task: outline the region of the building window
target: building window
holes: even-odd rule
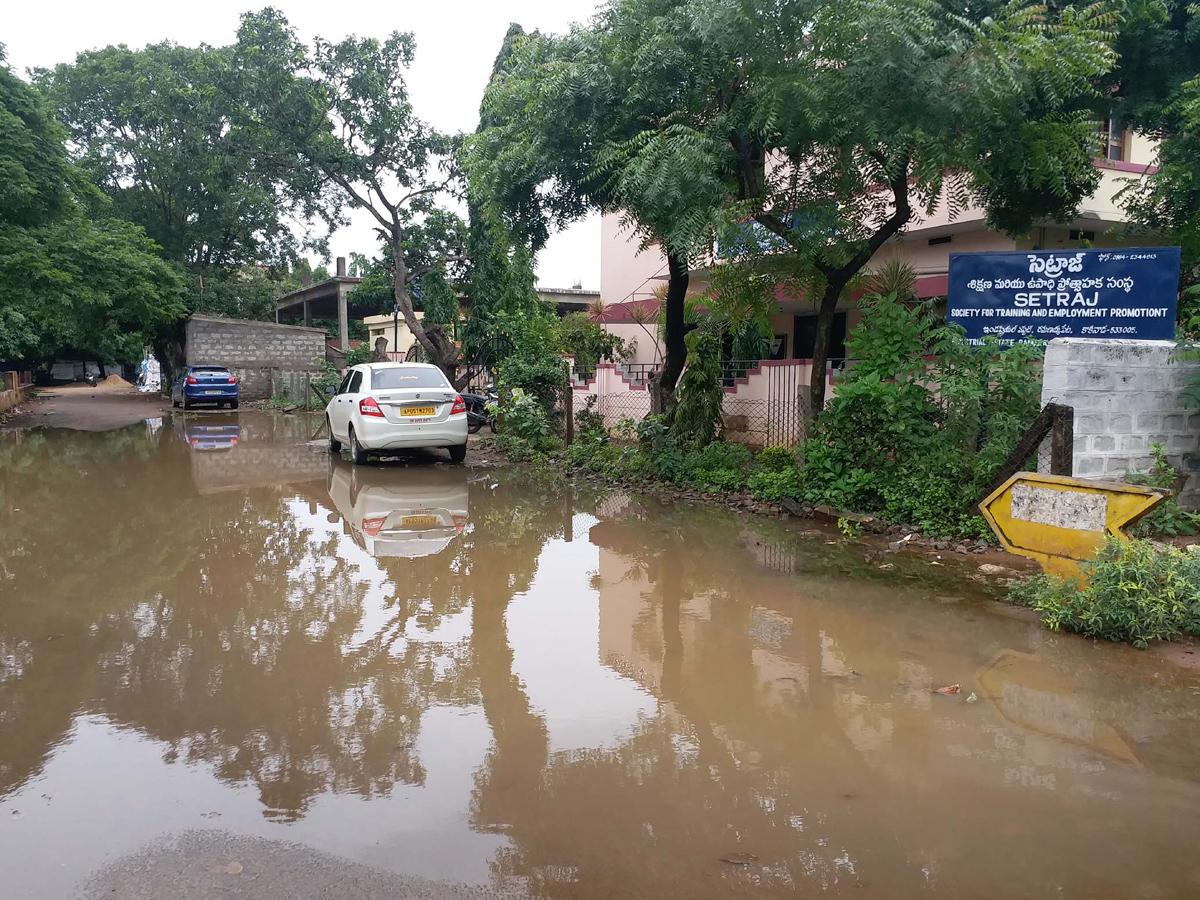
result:
[[[946,235],[935,237],[928,239],[928,245],[932,246],[951,243],[953,239],[953,235]]]
[[[1102,149],[1108,161],[1127,161],[1126,155],[1128,142],[1127,137],[1127,131],[1122,128],[1116,116],[1110,116],[1101,126]]]
[[[793,358],[802,359],[811,359],[813,354],[817,321],[817,315],[799,315],[794,318]],[[847,313],[841,312],[834,315],[830,336],[827,356],[829,364],[834,367],[846,358]]]

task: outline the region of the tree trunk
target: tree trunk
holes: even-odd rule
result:
[[[684,305],[689,282],[688,262],[685,254],[670,251],[667,257],[669,277],[664,309],[665,323],[665,355],[663,368],[652,381],[652,412],[658,414],[668,414],[673,410],[675,390],[686,363],[687,352],[685,338]]]
[[[391,231],[390,240],[394,277],[394,297],[408,327],[415,338],[429,356],[430,361],[441,369],[449,381],[453,384],[455,379],[455,364],[457,360],[457,353],[452,343],[446,339],[440,328],[432,334],[426,330],[420,320],[416,317],[411,298],[407,290],[407,269],[403,259],[400,230],[397,228]]]
[[[826,285],[817,317],[817,327],[815,332],[810,385],[812,412],[814,419],[819,417],[824,408],[828,365],[828,348],[835,311],[844,283],[833,281]]]

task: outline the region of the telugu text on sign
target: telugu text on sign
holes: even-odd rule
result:
[[[1171,341],[1174,334],[1180,259],[1179,247],[1109,250],[1031,251],[950,254],[947,320],[962,325],[970,342],[978,345],[990,336],[1004,344],[1061,337],[1090,337]]]

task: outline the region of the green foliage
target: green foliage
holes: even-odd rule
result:
[[[1173,537],[1181,535],[1195,535],[1200,533],[1200,513],[1185,510],[1179,503],[1177,495],[1173,493],[1158,508],[1138,522],[1132,532],[1139,536],[1162,535]],[[1173,491],[1178,473],[1168,460],[1165,448],[1159,442],[1151,445],[1150,450],[1154,463],[1150,473],[1126,473],[1126,479],[1129,483],[1149,486]]]
[[[1143,649],[1151,640],[1169,640],[1185,634],[1200,635],[1200,553],[1189,553],[1143,540],[1121,541],[1110,537],[1093,562],[1082,565],[1088,584],[1052,576],[1039,576],[1010,587],[1009,599],[1037,609],[1048,629],[1073,631],[1093,638],[1129,642]]]
[[[1172,364],[1188,364],[1191,368],[1182,395],[1185,405],[1193,407],[1200,407],[1200,284],[1188,286],[1182,293],[1179,311],[1180,331],[1177,349],[1171,360]]]
[[[720,348],[716,334],[707,329],[699,329],[688,336],[690,364],[684,372],[679,389],[679,400],[675,411],[672,428],[679,441],[704,445],[714,439],[721,424],[724,393],[720,368]]]
[[[581,437],[596,435],[608,438],[603,416],[595,410],[597,395],[588,395],[584,409],[575,413],[575,431]]]
[[[664,417],[660,415],[651,415],[636,423],[636,433],[640,448],[648,464],[647,468],[658,478],[669,481],[677,480],[683,466],[683,451],[675,433],[669,428]]]
[[[437,323],[426,326],[415,318],[411,291],[428,275],[448,282],[462,279],[466,224],[454,213],[438,205],[439,197],[454,191],[459,179],[457,156],[462,139],[437,132],[414,114],[404,75],[416,52],[412,34],[395,32],[383,40],[350,36],[334,43],[317,37],[311,47],[300,41],[295,31],[277,9],[243,15],[236,44],[229,50],[229,83],[237,101],[236,124],[257,152],[293,161],[283,181],[294,203],[315,194],[329,198],[338,212],[346,203],[368,211],[386,245],[385,258],[393,276],[394,298],[420,345],[449,376],[459,353]],[[426,285],[438,295],[433,318],[450,319],[442,286],[433,280]]]
[[[1122,5],[1123,19],[1116,45],[1121,62],[1100,87],[1108,105],[1101,113],[1114,116],[1124,125],[1158,141],[1155,173],[1129,180],[1116,198],[1130,218],[1126,230],[1138,235],[1149,234],[1157,242],[1180,245],[1183,259],[1182,280],[1188,286],[1200,278],[1200,83],[1197,60],[1200,49],[1200,8],[1195,3],[1155,0],[1130,0]],[[1186,324],[1185,306],[1180,304],[1180,323]]]
[[[909,307],[890,296],[868,298],[861,324],[851,333],[847,352],[854,361],[807,444],[803,489],[806,499],[917,526],[934,534],[978,535],[981,522],[971,506],[1039,410],[1041,373],[1031,362],[1038,349],[1020,345],[1003,350],[992,344],[972,349],[955,330],[940,323],[922,307]]]
[[[861,523],[843,517],[839,517],[836,524],[839,531],[844,537],[852,538],[857,537],[861,534],[862,530]]]
[[[642,236],[678,254],[709,244],[713,234],[745,234],[752,218],[762,235],[735,243],[766,265],[785,264],[831,315],[841,293],[885,242],[918,215],[947,202],[952,215],[971,202],[984,208],[992,226],[1022,233],[1045,218],[1067,221],[1098,183],[1092,80],[1104,75],[1116,61],[1110,43],[1118,14],[1106,4],[1042,7],[1018,2],[967,8],[915,0],[751,0],[709,3],[684,0],[614,0],[590,24],[560,38],[530,38],[518,48],[506,77],[495,81],[484,104],[494,121],[471,145],[471,182],[532,234],[594,207],[623,210]],[[818,409],[825,390],[825,370],[817,365],[811,386]],[[751,330],[732,331],[741,352],[754,358]],[[776,170],[765,162],[774,158],[803,163]]]
[[[345,363],[346,366],[352,366],[367,363],[370,359],[371,348],[365,343],[357,347],[349,349],[346,354]]]
[[[108,205],[66,156],[65,133],[38,92],[22,81],[5,65],[0,57],[0,357],[35,360],[52,357],[61,350],[105,361],[132,362],[141,359],[143,347],[183,315],[180,280],[173,268],[159,258],[155,244],[135,225],[109,217]]]
[[[165,258],[199,270],[230,270],[248,264],[281,263],[294,258],[305,244],[324,252],[326,233],[310,235],[307,241],[296,238],[292,226],[295,221],[323,218],[332,226],[336,211],[324,206],[322,193],[287,153],[263,152],[238,114],[229,49],[202,45],[193,49],[163,42],[135,50],[123,45],[79,53],[74,62],[34,71],[37,83],[52,102],[78,150],[78,163],[111,200],[113,213],[142,227],[159,245]],[[284,181],[305,185],[302,190],[287,191]]]
[[[786,470],[769,470],[757,472],[750,475],[745,484],[753,497],[759,500],[775,502],[785,499],[801,499],[802,493],[798,472],[794,468]]]
[[[576,364],[591,367],[602,361],[615,361],[623,357],[626,352],[625,341],[591,320],[587,312],[573,312],[560,319],[558,330],[558,343],[560,351],[574,356]]]
[[[515,461],[525,460],[536,454],[554,450],[558,445],[549,416],[536,396],[514,389],[508,402],[502,409],[502,426],[496,437],[497,446]]]
[[[747,476],[753,467],[754,457],[744,445],[719,441],[714,441],[690,450],[683,456],[680,474],[682,482],[716,491],[731,491],[745,487]]]
[[[776,307],[773,294],[776,278],[736,264],[723,264],[709,268],[710,287],[704,298],[706,309],[699,316],[707,327],[728,336],[731,358],[737,360],[758,360],[766,356],[772,336],[771,313]]]
[[[328,388],[336,389],[339,386],[343,376],[339,370],[326,361],[322,359],[322,374],[318,377],[312,380],[313,387],[324,397]]]
[[[559,356],[557,345],[557,319],[552,313],[539,309],[532,315],[524,316],[494,315],[497,330],[507,335],[513,342],[514,350],[499,363],[498,370],[499,383],[506,389],[519,389],[536,398],[547,414],[554,408],[567,381],[565,361]]]
[[[185,288],[184,300],[189,310],[200,314],[261,321],[275,321],[276,302],[281,293],[280,286],[268,273],[255,269],[225,270],[213,268],[203,273],[187,272],[183,278]]]
[[[791,470],[795,470],[797,466],[797,458],[795,453],[789,448],[779,446],[765,448],[758,453],[756,459],[758,466],[767,471],[776,472]]]

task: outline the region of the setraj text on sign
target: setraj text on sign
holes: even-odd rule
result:
[[[978,346],[990,335],[1003,344],[1027,341],[1047,341],[1057,337],[1090,337],[1114,339],[1174,340],[1180,262],[1180,247],[956,253],[950,255],[947,319],[964,327],[969,342]]]

